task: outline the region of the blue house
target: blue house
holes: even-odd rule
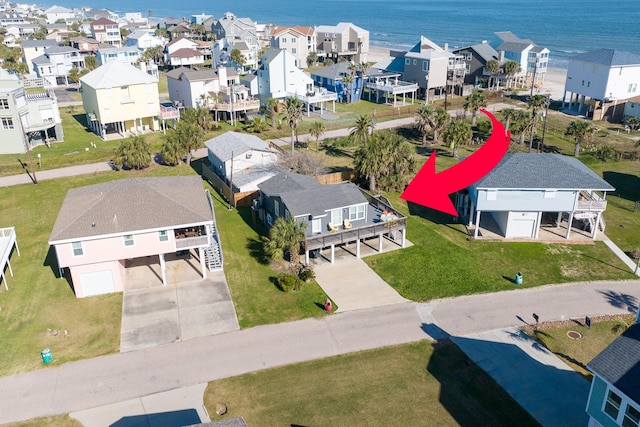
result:
[[[560,235],[561,224],[566,220],[566,239],[570,238],[571,231],[578,225],[589,229],[594,240],[599,229],[605,230],[602,214],[606,209],[605,193],[616,189],[574,157],[551,154],[523,153],[510,153],[505,155],[496,167],[488,174],[472,185],[464,192],[458,194],[457,201],[458,212],[464,217],[468,217],[468,227],[473,230],[474,239],[480,237],[481,230],[497,230],[504,238],[538,239],[541,227],[552,229],[553,234]]]
[[[636,322],[591,361],[587,366],[594,375],[588,400],[586,411],[590,417],[588,427],[611,427],[618,426],[631,427],[640,425],[640,325]]]
[[[359,100],[361,95],[363,82],[360,74],[355,73],[353,83],[346,85],[343,81],[344,76],[352,74],[349,68],[350,62],[340,62],[311,72],[311,78],[313,79],[315,86],[322,87],[338,94],[338,100],[341,102],[348,102],[347,95],[349,93],[351,102],[355,102]]]

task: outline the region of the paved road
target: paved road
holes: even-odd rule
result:
[[[0,379],[0,390],[4,391],[0,404],[0,423],[29,419],[33,417],[72,412],[213,380],[268,368],[358,351],[426,339],[442,330],[464,336],[484,327],[488,330],[521,325],[518,315],[527,321],[532,310],[538,310],[542,320],[560,319],[564,317],[627,312],[635,308],[640,297],[640,281],[626,281],[560,285],[436,301],[426,304],[405,303],[332,315],[322,319],[307,319],[299,321],[258,327],[142,350],[85,360]],[[517,370],[506,367],[517,376]]]

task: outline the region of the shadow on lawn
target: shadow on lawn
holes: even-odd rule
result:
[[[68,269],[64,269],[61,271],[58,264],[57,257],[55,250],[53,246],[49,246],[47,253],[43,262],[43,266],[49,267],[53,275],[57,279],[62,278],[66,280],[69,287],[75,295],[75,290],[71,278],[68,273]]]
[[[640,177],[633,175],[610,171],[603,171],[603,178],[614,187],[617,189],[614,194],[622,198],[632,201],[636,201],[640,200]]]
[[[247,244],[246,246],[249,251],[250,256],[257,260],[259,264],[264,265],[270,265],[270,259],[266,254],[264,250],[264,242],[259,238],[252,237],[247,239]]]

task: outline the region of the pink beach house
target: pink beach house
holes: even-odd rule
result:
[[[54,246],[61,277],[68,270],[77,298],[126,290],[125,274],[128,260],[159,263],[163,285],[167,285],[166,268],[166,256],[181,251],[197,251],[203,278],[210,271],[222,269],[222,259],[212,202],[199,177],[183,177],[129,178],[77,188],[68,191],[49,239],[49,244]]]

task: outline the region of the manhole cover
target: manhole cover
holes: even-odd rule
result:
[[[579,332],[575,331],[569,331],[568,330],[567,335],[570,339],[581,339],[582,337],[582,336]]]

